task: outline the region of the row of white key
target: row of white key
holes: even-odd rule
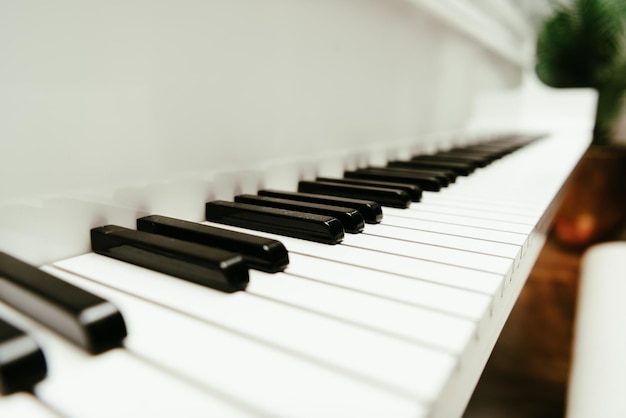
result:
[[[407,357],[398,356],[403,351],[379,345],[389,334],[408,338],[418,345],[460,355],[477,326],[473,321],[426,310],[373,296],[326,285],[319,280],[309,281],[284,274],[270,275],[252,271],[250,288],[246,294],[226,295],[206,289],[194,289],[196,285],[189,285],[189,293],[181,291],[187,284],[179,283],[168,289],[167,285],[172,283],[170,278],[157,279],[161,275],[94,255],[57,263],[58,267],[75,272],[91,279],[202,319],[210,324],[217,324],[289,350],[292,354],[301,355],[330,369],[334,368],[372,382],[386,382],[392,388],[410,391],[419,386],[415,377],[427,369],[425,364],[436,365],[436,357],[429,357],[425,352],[409,352]],[[372,253],[381,253],[367,248],[375,244],[381,249],[387,244],[403,245],[407,253],[412,244],[392,239],[364,235],[347,237],[351,242],[342,246],[361,245],[345,255],[344,263],[333,263],[329,269],[320,272],[316,276],[337,275],[336,265],[346,266],[352,270],[343,274],[351,278],[366,268],[347,265],[348,260],[372,259]],[[278,237],[283,241],[294,255],[293,244],[301,251],[299,257],[317,260],[330,248],[334,250],[341,249]],[[357,339],[353,324],[371,327],[380,334],[371,339]],[[383,352],[399,361],[400,368],[393,368],[393,362],[385,364],[383,368],[370,367],[377,361],[376,352]],[[457,250],[413,243],[415,250],[441,250],[444,257],[459,254]],[[425,389],[429,386],[435,389],[429,396],[435,396],[440,389],[434,376],[439,370],[427,374]],[[351,362],[356,352],[363,351],[363,347],[374,348],[365,362]],[[381,267],[398,256],[391,254],[383,254],[384,258],[373,264]],[[410,365],[416,355],[427,360],[412,371]],[[435,271],[431,272],[434,281],[441,272],[432,261],[426,261],[421,267],[429,264]],[[329,331],[336,317],[349,326],[339,326],[336,332]],[[186,370],[185,375],[194,375],[186,364],[176,364],[175,370]],[[427,393],[412,392],[419,397],[428,403]],[[269,300],[249,298],[248,294],[266,296]],[[400,375],[411,379],[404,384],[396,380]],[[314,311],[318,316],[310,317],[303,309]],[[498,261],[508,259],[495,256],[486,256]],[[348,349],[341,354],[339,345],[346,345]],[[134,279],[130,282],[122,278],[130,274]],[[334,342],[324,349],[325,339]],[[436,329],[445,330],[443,340]],[[306,328],[306,332],[298,334],[298,328]],[[402,262],[403,269],[411,267]],[[390,325],[396,325],[390,329],[383,329]],[[367,376],[368,364],[371,376]],[[427,327],[414,326],[421,323]],[[449,371],[443,373],[444,380]]]

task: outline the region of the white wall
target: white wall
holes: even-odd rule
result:
[[[110,222],[132,227],[136,216],[151,212],[201,221],[203,202],[211,198],[227,198],[237,191],[254,191],[259,184],[274,185],[293,184],[302,173],[331,172],[388,155],[387,144],[427,145],[465,127],[478,92],[516,87],[525,64],[524,43],[508,32],[506,25],[465,1],[441,0],[112,0],[104,2],[85,0],[5,0],[0,7],[0,248],[37,264],[89,251],[88,228]],[[273,160],[282,162],[259,175],[258,164],[268,167]],[[310,165],[300,165],[302,158],[311,158]]]
[[[397,0],[235,0],[223,1],[115,0],[104,2],[77,0],[9,0],[0,3],[0,128],[1,178],[0,200],[85,186],[222,165],[245,166],[256,160],[316,151],[337,143],[352,146],[463,126],[474,92],[486,86],[499,87],[515,83],[519,69],[505,61],[489,63],[489,52],[462,34],[435,19],[413,3]]]

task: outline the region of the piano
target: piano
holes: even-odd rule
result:
[[[97,2],[27,0],[0,4],[0,86],[1,122],[0,251],[113,304],[123,316],[128,333],[121,346],[94,355],[6,302],[12,290],[0,273],[0,319],[25,333],[23,338],[0,346],[0,368],[22,347],[39,347],[46,364],[45,376],[28,389],[0,395],[0,414],[4,417],[103,417],[120,416],[251,417],[461,417],[490,353],[541,248],[563,185],[591,140],[595,100],[593,92],[584,89],[559,91],[543,87],[532,77],[533,13],[541,10],[541,2],[394,0],[342,1],[284,0],[209,2],[136,0]],[[344,172],[495,141],[507,137],[542,137],[437,191],[423,191],[421,200],[404,209],[383,207],[383,220],[330,245],[205,221],[205,203],[269,189],[297,192],[299,181],[344,177]],[[108,224],[134,229],[138,217],[161,215],[279,240],[289,252],[289,266],[278,274],[251,270],[246,290],[226,293],[91,252],[90,230]]]

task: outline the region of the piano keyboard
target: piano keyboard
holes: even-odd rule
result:
[[[584,149],[567,135],[555,134],[526,146],[436,192],[424,191],[420,202],[412,202],[407,209],[385,207],[380,224],[366,224],[361,234],[346,234],[340,244],[330,245],[209,222],[205,224],[281,241],[289,252],[289,266],[279,274],[250,270],[250,281],[245,292],[224,293],[91,252],[43,266],[42,270],[112,302],[122,312],[129,333],[122,346],[93,357],[4,303],[0,303],[0,317],[28,332],[40,346],[47,360],[48,376],[29,393],[22,392],[0,397],[0,416],[43,417],[181,416],[190,417],[449,417],[460,416],[501,329],[541,247],[555,198]]]

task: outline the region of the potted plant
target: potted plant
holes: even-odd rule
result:
[[[616,119],[620,115],[626,87],[626,0],[574,0],[568,5],[556,5],[553,13],[544,23],[538,35],[536,53],[536,72],[541,81],[552,87],[583,87],[594,88],[598,93],[598,100],[593,140],[593,145],[605,145],[611,143],[611,129]]]
[[[556,88],[581,87],[594,88],[598,93],[598,98],[592,143],[572,177],[572,184],[556,217],[554,228],[555,235],[561,243],[582,249],[590,244],[610,237],[626,220],[625,208],[626,202],[626,152],[624,148],[615,146],[614,125],[624,110],[626,86],[626,0],[572,0],[568,2],[555,3],[553,12],[543,24],[538,34],[536,49],[536,74],[546,84]]]

